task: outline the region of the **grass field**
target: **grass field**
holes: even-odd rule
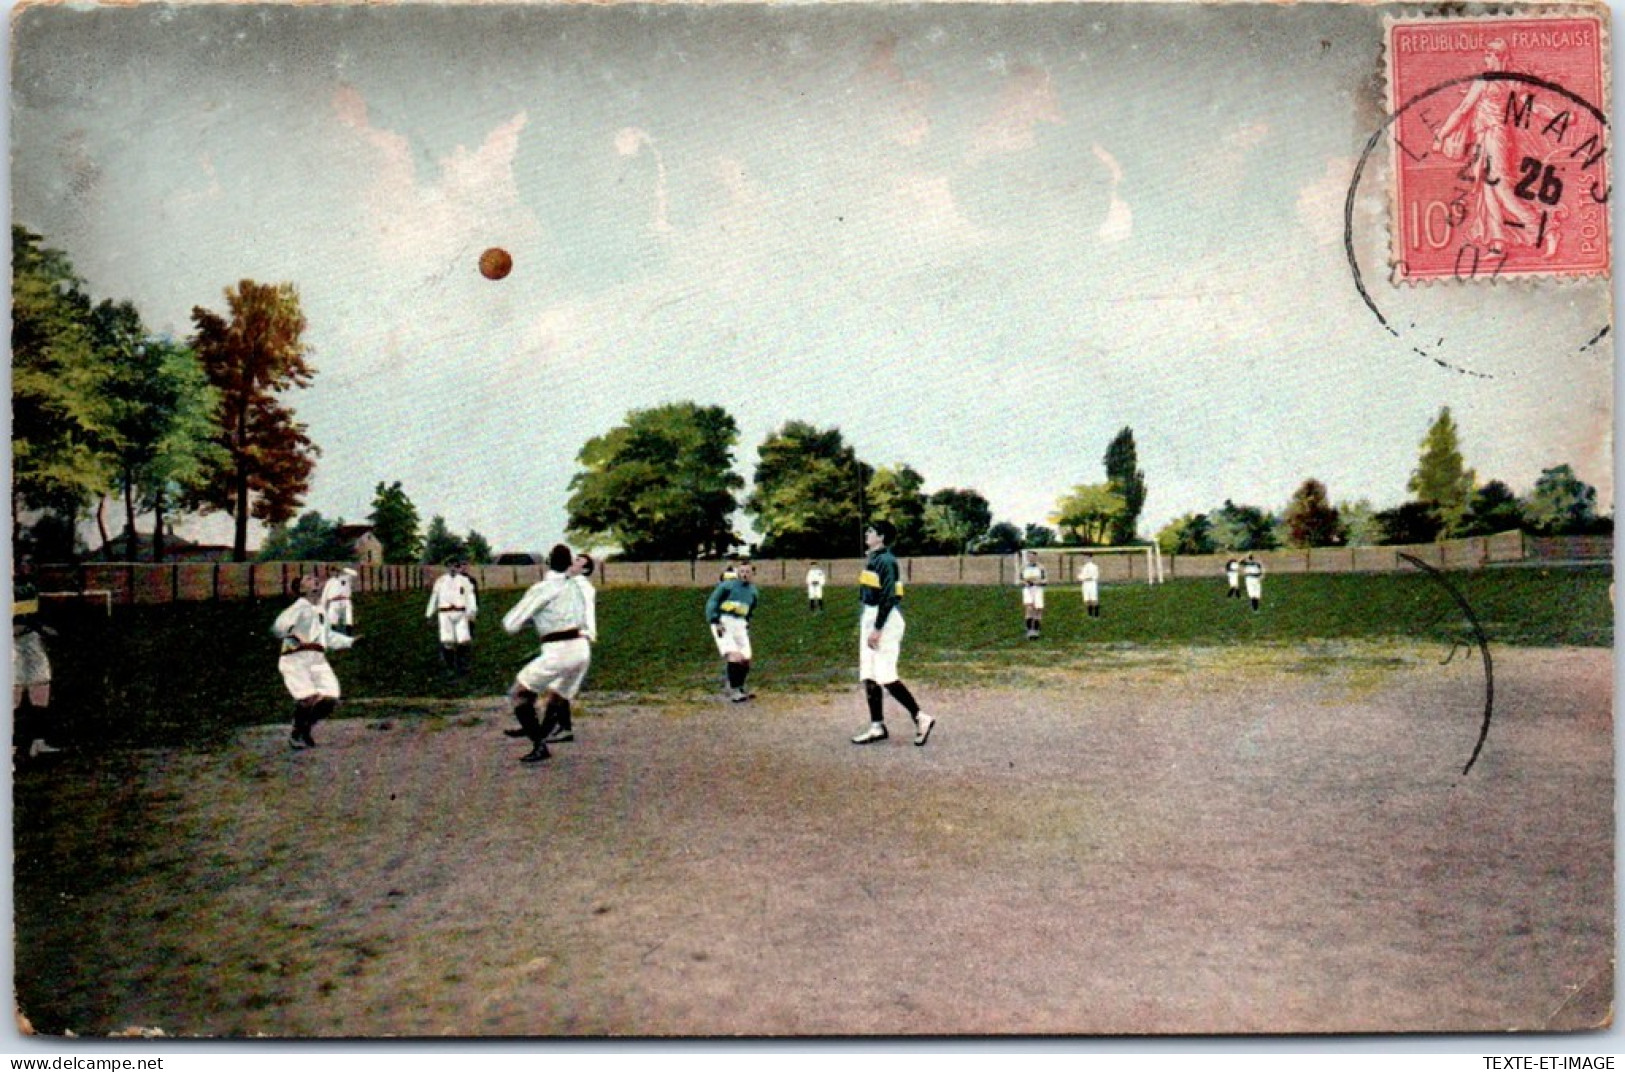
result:
[[[1036,682],[1050,669],[1106,669],[1121,661],[1181,658],[1185,649],[1297,646],[1311,665],[1323,643],[1421,638],[1447,644],[1468,637],[1466,619],[1435,578],[1419,574],[1285,575],[1267,578],[1263,611],[1252,614],[1244,600],[1227,600],[1220,581],[1179,581],[1155,588],[1138,584],[1110,586],[1102,594],[1103,618],[1087,619],[1075,586],[1051,586],[1042,640],[1024,640],[1018,593],[1011,587],[917,587],[908,593],[905,677],[926,685],[1019,685]],[[282,600],[117,608],[110,620],[100,609],[50,607],[56,714],[65,737],[76,746],[212,745],[238,727],[282,721],[287,705],[268,628]],[[492,590],[477,628],[474,673],[466,680],[450,680],[440,670],[433,625],[422,616],[426,597],[418,593],[363,594],[358,601],[360,642],[332,658],[353,715],[406,716],[443,711],[468,698],[500,695],[536,648],[533,634],[503,634],[499,619],[521,593]],[[622,588],[599,592],[600,638],[582,704],[590,712],[594,697],[628,700],[697,699],[720,688],[720,663],[703,622],[704,590]],[[1487,570],[1446,575],[1472,607],[1492,645],[1608,647],[1613,641],[1608,567]],[[854,683],[855,590],[831,588],[823,615],[812,615],[796,589],[769,589],[753,623],[754,687],[779,693],[849,687]]]

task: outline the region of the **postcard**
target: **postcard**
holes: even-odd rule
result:
[[[14,1046],[73,1046],[89,1039],[1026,1038],[1534,1034],[1554,1050],[1610,1036],[1615,990],[1611,13],[1594,3],[1056,3],[21,3],[11,13]]]

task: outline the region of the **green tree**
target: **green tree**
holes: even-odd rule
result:
[[[344,523],[342,519],[329,521],[316,511],[303,513],[292,526],[284,525],[273,526],[260,546],[257,556],[259,561],[337,562],[347,560],[351,554],[351,547],[338,533]]]
[[[227,317],[197,306],[192,313],[196,331],[192,343],[221,399],[218,411],[219,439],[226,460],[210,473],[197,498],[200,505],[226,511],[235,521],[234,558],[245,560],[250,516],[273,525],[291,520],[304,499],[319,450],[279,396],[286,391],[307,387],[315,378],[304,339],[306,324],[295,288],[290,283],[264,285],[243,279],[235,288],[226,288]]]
[[[1340,544],[1345,537],[1339,513],[1330,503],[1326,486],[1318,480],[1311,478],[1305,480],[1294,494],[1286,509],[1284,518],[1289,546],[1297,547],[1322,547]]]
[[[1024,528],[1022,534],[1022,543],[1025,548],[1032,549],[1048,548],[1055,545],[1057,541],[1057,533],[1050,527],[1029,522]]]
[[[927,498],[923,491],[924,477],[910,466],[901,464],[894,466],[883,466],[875,470],[868,483],[866,494],[866,521],[889,519],[897,528],[896,544],[918,548],[922,541]]]
[[[1375,546],[1383,542],[1384,534],[1382,526],[1378,523],[1376,511],[1369,499],[1364,498],[1354,501],[1345,501],[1335,504],[1343,527],[1345,543],[1349,546]]]
[[[387,564],[404,565],[418,562],[423,542],[419,530],[419,515],[417,509],[405,492],[399,480],[387,486],[382,482],[377,483],[368,522],[373,526],[375,536],[383,547],[383,557]]]
[[[1375,518],[1382,531],[1382,543],[1386,545],[1412,545],[1434,542],[1442,537],[1442,525],[1434,503],[1413,500],[1390,509],[1378,512]]]
[[[442,564],[454,558],[464,558],[467,554],[467,546],[465,541],[450,530],[443,516],[435,515],[431,519],[423,541],[422,560],[425,564]]]
[[[1108,543],[1129,545],[1136,541],[1138,521],[1141,515],[1147,491],[1144,471],[1138,468],[1137,451],[1132,429],[1126,426],[1110,442],[1103,460],[1109,488],[1123,499],[1124,506],[1118,516],[1113,519]]]
[[[483,565],[491,563],[494,557],[492,549],[486,537],[476,530],[471,529],[466,538],[466,554],[470,563],[474,565]]]
[[[1542,471],[1526,504],[1524,514],[1533,530],[1548,535],[1581,535],[1597,531],[1596,489],[1579,479],[1569,464],[1563,464]]]
[[[1049,519],[1059,530],[1064,539],[1069,542],[1086,546],[1101,546],[1106,544],[1118,529],[1119,519],[1126,507],[1124,497],[1108,483],[1089,485],[1076,485],[1058,500],[1056,511]]]
[[[1469,510],[1460,534],[1466,536],[1481,536],[1523,529],[1526,524],[1524,507],[1511,487],[1499,480],[1491,480],[1473,492],[1469,505]]]
[[[1438,539],[1452,535],[1462,526],[1476,481],[1475,473],[1466,467],[1460,448],[1458,430],[1448,407],[1443,407],[1422,441],[1420,457],[1407,485],[1415,500],[1429,505],[1439,522]]]
[[[73,523],[88,501],[109,491],[116,481],[116,464],[106,432],[106,392],[101,388],[109,371],[97,352],[90,323],[91,301],[65,253],[44,246],[41,236],[13,225],[12,332],[12,510],[14,531],[19,530],[18,514],[24,508],[54,510]]]
[[[1023,549],[1023,532],[1016,525],[1008,521],[1000,521],[993,524],[982,538],[974,544],[974,553],[983,554],[1012,554]]]
[[[582,468],[571,480],[567,527],[577,542],[617,544],[623,555],[634,559],[679,560],[709,554],[724,554],[738,542],[732,530],[732,517],[737,508],[736,493],[744,482],[732,469],[739,430],[733,417],[720,407],[681,402],[630,412],[624,424],[586,442],[577,456]]]
[[[973,488],[944,488],[932,493],[928,498],[923,521],[925,545],[914,553],[963,554],[969,552],[991,527],[993,519],[991,507],[986,498]]]
[[[1188,513],[1171,522],[1157,533],[1157,542],[1164,554],[1202,555],[1215,553],[1216,548],[1212,534],[1212,525],[1206,513]]]
[[[1253,551],[1274,549],[1280,545],[1276,532],[1276,518],[1270,513],[1255,506],[1235,504],[1228,498],[1222,507],[1210,515],[1212,541],[1217,551]]]
[[[800,420],[791,420],[769,435],[758,448],[759,461],[745,509],[755,517],[755,529],[763,535],[760,552],[764,557],[815,558],[861,554],[863,499],[876,471],[860,460],[838,428],[821,429]]]

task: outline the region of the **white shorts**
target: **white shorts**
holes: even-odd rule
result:
[[[810,584],[806,587],[809,599],[821,599],[823,596],[823,584]]]
[[[1044,609],[1044,587],[1037,585],[1028,585],[1023,587],[1023,606],[1038,610]]]
[[[325,653],[318,651],[293,652],[280,658],[278,666],[288,691],[297,702],[318,695],[339,698],[341,694],[338,681],[326,659]]]
[[[1250,599],[1257,599],[1261,597],[1261,593],[1262,581],[1261,577],[1247,577],[1245,580],[1247,594]]]
[[[440,644],[445,645],[458,645],[472,643],[472,636],[469,619],[465,610],[438,612]]]
[[[1099,585],[1097,581],[1086,581],[1082,583],[1082,597],[1085,602],[1098,602],[1099,594]]]
[[[883,628],[877,650],[869,648],[868,641],[878,614],[878,607],[866,606],[861,615],[859,632],[860,680],[868,680],[885,685],[899,680],[898,663],[905,625],[900,609],[894,607]]]
[[[30,630],[20,634],[14,632],[13,645],[13,688],[29,688],[49,685],[53,676],[41,635],[36,631]]]
[[[543,644],[540,655],[527,664],[519,672],[515,680],[521,687],[541,696],[552,691],[568,701],[574,699],[581,687],[590,665],[591,651],[589,643],[583,636],[568,640],[554,641]]]
[[[720,616],[717,624],[711,628],[712,636],[721,655],[725,658],[731,654],[736,654],[747,661],[752,658],[748,619],[726,614]],[[720,637],[715,634],[718,625],[723,631]]]

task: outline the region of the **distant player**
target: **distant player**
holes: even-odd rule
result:
[[[1232,558],[1227,561],[1225,570],[1228,586],[1227,598],[1241,598],[1241,566],[1238,560]]]
[[[556,735],[569,716],[569,705],[578,693],[590,665],[591,652],[588,637],[588,598],[583,587],[577,584],[586,556],[573,556],[567,546],[560,544],[551,549],[547,564],[550,571],[543,581],[533,585],[501,621],[508,634],[517,634],[528,621],[540,637],[540,653],[519,671],[508,696],[520,729],[504,731],[509,736],[524,736],[531,740],[533,749],[519,760],[530,765],[550,758],[547,739]],[[538,720],[536,703],[545,695],[544,715]]]
[[[38,588],[34,580],[32,557],[25,555],[17,559],[13,581],[13,653],[12,666],[14,710],[14,749],[17,754],[29,758],[60,751],[46,742],[45,716],[50,703],[52,670],[44,644],[44,634],[49,630],[39,622],[40,601]]]
[[[870,717],[870,727],[851,739],[854,744],[867,745],[888,739],[883,713],[884,693],[889,693],[906,711],[915,723],[914,745],[925,746],[936,719],[920,710],[919,705],[898,675],[898,661],[905,628],[901,605],[905,587],[900,581],[898,564],[889,546],[897,531],[890,521],[878,520],[866,529],[865,542],[870,555],[859,581],[861,611],[859,633],[860,673]]]
[[[330,628],[318,603],[318,578],[311,573],[298,576],[290,583],[290,594],[296,596],[295,602],[277,617],[271,631],[282,642],[278,667],[287,688],[295,702],[290,744],[295,749],[316,747],[311,731],[316,722],[331,715],[341,697],[340,685],[327,660],[326,652],[349,649],[356,639]]]
[[[435,580],[427,606],[425,618],[438,619],[440,651],[442,662],[448,673],[458,676],[466,674],[470,668],[472,656],[472,623],[478,612],[477,591],[465,572],[466,564],[459,559],[448,563],[447,571]]]
[[[347,567],[328,579],[322,589],[320,603],[330,628],[347,634],[353,632],[355,617],[353,607],[353,579],[358,575],[356,570]]]
[[[1241,567],[1249,600],[1253,611],[1259,611],[1261,603],[1262,581],[1264,573],[1264,567],[1250,552],[1242,563]]]
[[[746,687],[753,655],[750,636],[749,621],[760,598],[760,591],[753,583],[753,567],[748,561],[737,565],[734,578],[722,580],[712,592],[706,604],[705,615],[725,664],[726,685],[725,694],[732,702],[739,703],[754,698]]]
[[[1085,554],[1084,563],[1079,572],[1083,600],[1088,617],[1100,617],[1099,594],[1099,582],[1100,570],[1098,565],[1094,562],[1092,554]]]
[[[821,612],[823,608],[823,593],[826,582],[826,573],[816,562],[809,562],[809,566],[806,576],[806,587],[810,612],[817,613]]]
[[[1045,601],[1044,591],[1047,580],[1046,570],[1038,563],[1036,551],[1026,551],[1025,563],[1021,571],[1022,597],[1027,639],[1036,639],[1040,636]]]

